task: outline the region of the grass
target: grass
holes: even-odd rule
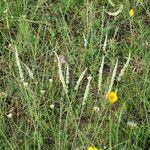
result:
[[[82,150],[86,149],[90,146],[95,146],[100,149],[117,150],[150,150],[150,106],[149,102],[150,98],[150,40],[150,31],[149,27],[150,19],[150,5],[149,0],[139,0],[131,2],[127,0],[118,1],[78,0],[18,0],[14,1],[6,0],[0,1],[0,96],[0,149],[13,150],[27,149],[44,150]],[[108,91],[116,91],[119,98],[117,102],[113,104],[109,103],[106,98]],[[116,16],[111,16],[106,12],[116,12],[122,3],[123,10]],[[134,17],[129,16],[129,9],[134,9],[135,13]],[[59,58],[60,55],[64,56],[64,65]],[[117,79],[121,74],[121,79]]]

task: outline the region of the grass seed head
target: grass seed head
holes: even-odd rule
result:
[[[11,114],[10,112],[7,116],[8,118],[12,118],[13,116],[12,112]]]
[[[87,98],[88,98],[90,87],[90,85],[92,78],[90,75],[88,78],[87,76],[88,81],[85,91],[83,100],[82,105],[85,105],[86,103]]]
[[[45,92],[45,90],[41,90],[40,93],[43,95]]]
[[[53,79],[49,79],[49,83],[52,83],[53,81]]]
[[[7,93],[3,92],[0,92],[0,98],[6,98],[7,97]]]
[[[79,78],[76,83],[76,85],[74,89],[77,91],[81,82],[84,77],[87,70],[87,67],[81,74],[79,77]]]
[[[23,86],[26,87],[28,86],[28,82],[23,82]]]
[[[92,109],[96,112],[99,112],[100,108],[97,106],[96,106]]]
[[[59,55],[58,58],[59,56],[59,60],[61,64],[65,64],[66,62],[64,55]]]
[[[133,121],[129,121],[128,123],[127,121],[127,125],[132,128],[136,128],[137,127],[137,123]]]
[[[53,104],[51,104],[50,107],[52,109],[54,109],[55,105]]]

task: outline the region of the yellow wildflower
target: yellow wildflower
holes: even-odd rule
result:
[[[90,146],[90,148],[89,146],[87,150],[97,150],[99,149],[93,146]]]
[[[129,12],[129,16],[132,17],[135,15],[134,9],[131,9]]]
[[[107,98],[110,103],[115,103],[118,99],[117,93],[115,92],[110,92],[107,94]]]

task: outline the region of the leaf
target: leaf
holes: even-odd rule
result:
[[[108,12],[106,11],[107,14],[111,16],[115,16],[119,15],[122,11],[123,9],[123,5],[121,4],[118,11],[114,12]]]
[[[108,0],[108,1],[112,7],[115,7],[115,4],[111,1],[113,0]]]

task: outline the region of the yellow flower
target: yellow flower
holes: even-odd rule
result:
[[[115,92],[110,92],[107,94],[107,98],[110,103],[115,103],[118,99],[117,93]]]
[[[129,12],[129,16],[131,17],[135,16],[133,15],[135,14],[134,9],[131,9]]]
[[[90,147],[89,146],[87,150],[98,150],[98,148],[91,146]]]

